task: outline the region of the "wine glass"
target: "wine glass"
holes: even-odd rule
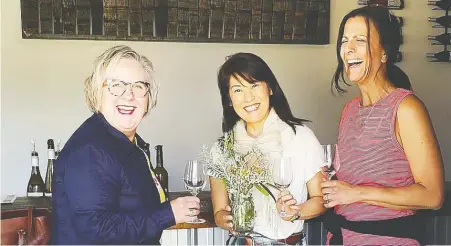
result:
[[[274,158],[273,159],[273,167],[272,174],[274,185],[281,191],[287,189],[290,185],[292,181],[293,175],[292,177],[293,172],[291,163],[291,159],[286,157],[276,157]],[[285,217],[289,215],[285,212],[285,207],[282,203],[282,206],[280,214],[281,217]]]
[[[205,176],[203,168],[201,164],[201,163],[196,160],[191,160],[187,161],[185,169],[184,178],[185,187],[193,196],[197,196],[197,195],[204,187],[206,183],[205,180]],[[203,223],[206,221],[203,219],[198,219],[198,218],[188,223],[196,224]]]
[[[321,145],[322,149],[322,155],[324,159],[324,161],[327,165],[326,166],[323,170],[323,172],[327,174],[328,181],[329,180],[331,180],[334,175],[335,175],[339,168],[339,165],[335,165],[338,167],[335,169],[333,164],[332,166],[333,160],[332,156],[333,156],[332,150],[332,146],[331,144],[327,144],[325,145]],[[334,144],[335,149],[336,151],[336,144]]]

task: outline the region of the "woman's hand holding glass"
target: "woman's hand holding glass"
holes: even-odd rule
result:
[[[290,221],[293,216],[299,213],[299,208],[298,210],[297,202],[294,198],[289,191],[285,190],[280,192],[278,197],[277,200],[276,207],[279,213],[285,212],[286,216],[282,217],[285,220]]]
[[[199,214],[200,208],[200,199],[196,197],[192,196],[187,196],[185,197],[180,197],[170,202],[174,216],[175,220],[177,224],[181,223],[185,223],[193,221],[193,219],[197,219],[197,215]]]
[[[273,158],[273,163],[272,174],[274,185],[282,192],[289,187],[292,181],[293,176],[293,172],[290,158],[282,157],[277,157]],[[279,213],[282,218],[285,217],[291,217],[291,215],[287,215],[286,211],[285,210],[285,206],[282,202],[281,208],[279,211]]]
[[[205,180],[205,173],[203,167],[200,162],[199,162],[195,160],[191,160],[187,161],[185,169],[184,178],[185,187],[193,196],[197,196],[198,193],[204,188],[206,183]],[[197,217],[192,220],[187,222],[188,223],[198,224],[199,223],[203,223],[206,221],[203,219],[198,219]]]
[[[342,181],[334,180],[329,181],[324,181],[321,185],[323,194],[323,198],[325,202],[324,207],[330,208],[339,205],[345,205],[361,201],[359,189],[354,186],[346,182]]]

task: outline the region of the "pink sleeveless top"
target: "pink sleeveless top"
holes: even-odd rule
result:
[[[360,97],[355,98],[348,103],[343,111],[340,123],[336,156],[334,166],[340,165],[337,175],[338,179],[345,181],[353,185],[359,185],[377,187],[401,187],[413,184],[414,180],[409,164],[404,151],[398,142],[395,133],[395,123],[398,107],[402,100],[413,92],[403,89],[397,89],[371,106],[364,107],[360,105]],[[415,214],[412,210],[396,210],[364,203],[356,203],[345,206],[335,206],[335,212],[352,221],[365,221],[389,219]],[[420,245],[416,240],[372,235],[356,233],[342,228],[344,245]]]

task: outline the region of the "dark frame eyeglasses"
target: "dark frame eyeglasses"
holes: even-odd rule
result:
[[[132,95],[136,98],[144,98],[149,92],[150,94],[150,84],[147,82],[139,81],[131,83],[126,82],[118,79],[106,79],[103,84],[103,87],[107,87],[110,93],[114,96],[122,96],[125,92],[127,89],[127,87],[131,87],[131,91]]]

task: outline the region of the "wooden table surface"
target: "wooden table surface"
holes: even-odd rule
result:
[[[213,209],[212,207],[210,191],[202,191],[202,192],[198,194],[198,196],[201,202],[201,212],[198,217],[206,220],[206,222],[201,224],[194,224],[186,223],[176,224],[176,225],[169,228],[168,229],[168,230],[175,229],[189,229],[208,228],[217,227],[215,223],[214,222]],[[172,200],[176,199],[177,197],[184,196],[190,196],[189,192],[170,192],[169,195],[169,199]]]
[[[206,220],[206,223],[200,224],[194,224],[184,223],[175,225],[167,229],[169,230],[176,229],[185,229],[208,228],[217,227],[214,221],[213,211],[211,202],[210,193],[209,191],[202,191],[198,196],[201,201],[201,212],[199,218],[202,218]],[[36,208],[48,208],[51,212],[51,199],[42,197],[43,198],[38,198],[18,197],[13,204],[1,204],[1,211],[7,211],[12,210],[23,209],[33,205]],[[451,182],[447,181],[446,184],[446,198],[442,209],[435,211],[431,210],[421,211],[427,213],[428,213],[434,216],[451,216]],[[188,195],[190,194],[187,192],[170,192],[169,197],[170,200],[176,199],[178,197]],[[316,221],[320,222],[322,220],[321,216],[307,221],[315,222]]]
[[[210,192],[208,191],[202,191],[198,196],[201,201],[201,212],[199,218],[205,219],[207,222],[200,224],[194,224],[186,223],[178,224],[168,228],[168,230],[179,229],[186,229],[209,228],[216,227],[216,224],[214,222],[213,211],[211,203]],[[1,204],[1,211],[7,211],[14,210],[25,209],[31,206],[35,208],[42,208],[52,210],[52,205],[51,198],[42,197],[38,198],[18,197],[13,204]],[[169,192],[169,199],[172,200],[176,199],[177,197],[189,195],[189,192]]]

